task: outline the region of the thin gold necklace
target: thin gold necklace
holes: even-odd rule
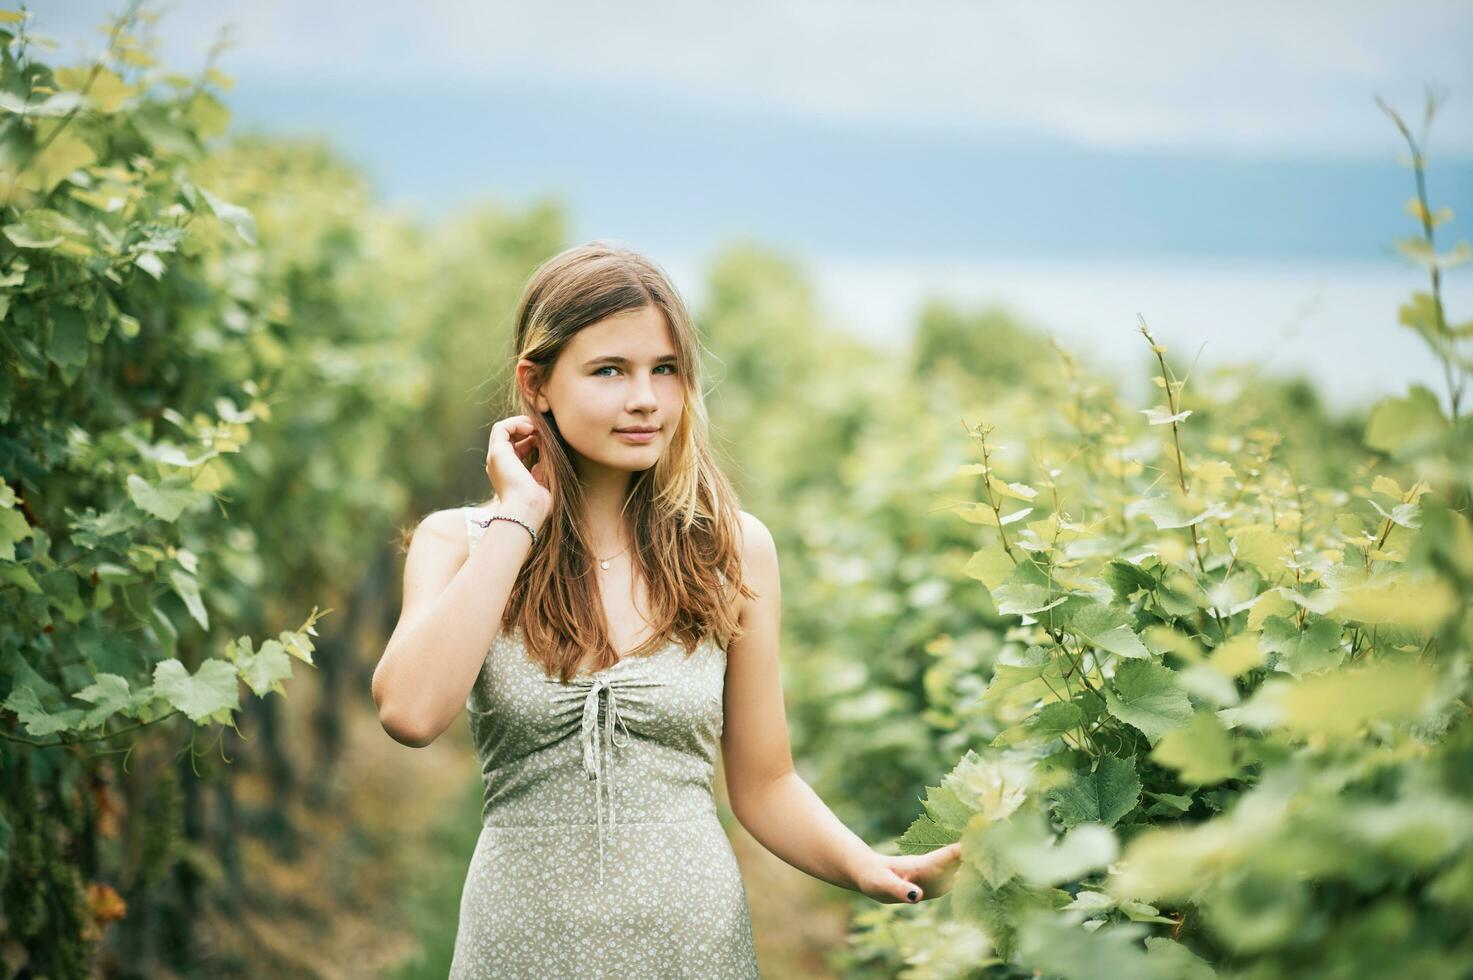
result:
[[[627,545],[626,548],[606,559],[600,560],[600,567],[605,570],[610,567],[609,562],[614,558],[627,551]]]

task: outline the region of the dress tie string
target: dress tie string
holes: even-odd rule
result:
[[[618,712],[615,690],[607,677],[597,677],[585,698],[580,735],[582,744],[584,770],[595,783],[596,809],[600,854],[600,882],[603,882],[604,842],[603,797],[605,792],[604,765],[598,737],[598,722],[599,692],[606,689],[608,696],[605,730],[608,744],[608,775],[612,780],[613,746],[626,747],[629,739],[628,727]],[[607,790],[609,801],[609,829],[613,828],[615,822],[612,785]],[[623,729],[624,741],[619,741],[615,733],[615,725]]]

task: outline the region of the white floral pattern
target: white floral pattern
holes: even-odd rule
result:
[[[500,632],[465,703],[485,789],[481,831],[463,888],[450,980],[493,978],[686,978],[748,980],[758,976],[746,890],[730,843],[718,819],[712,784],[723,718],[726,652],[709,636],[688,657],[678,641],[596,672],[583,669],[567,684],[547,675],[527,651],[521,629]],[[485,510],[466,507],[470,548],[482,538]]]

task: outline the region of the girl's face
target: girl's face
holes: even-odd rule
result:
[[[544,387],[533,400],[538,412],[551,412],[559,433],[573,451],[574,468],[586,479],[599,467],[627,472],[645,470],[656,463],[681,418],[685,393],[668,324],[660,308],[650,305],[609,316],[578,331],[562,350]],[[618,431],[632,428],[657,430],[633,439]]]

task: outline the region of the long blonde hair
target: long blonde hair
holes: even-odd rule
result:
[[[654,632],[627,657],[653,652],[678,639],[689,655],[710,634],[724,648],[739,632],[736,596],[756,595],[741,581],[740,514],[735,492],[713,457],[702,383],[699,337],[687,309],[663,269],[630,248],[594,241],[567,249],[540,264],[526,284],[516,306],[513,365],[522,357],[537,365],[528,382],[534,389],[546,382],[559,355],[578,331],[611,315],[652,305],[664,313],[675,345],[678,373],[684,380],[684,410],[665,451],[654,466],[633,475],[622,513],[631,528],[630,561],[647,586]],[[539,432],[538,447],[526,458],[548,482],[553,505],[518,576],[503,616],[502,628],[521,626],[530,655],[566,683],[573,677],[590,647],[597,651],[591,669],[604,669],[620,659],[610,639],[592,571],[595,559],[587,530],[580,521],[583,492],[564,442],[521,389],[511,371],[505,415],[526,415]]]

